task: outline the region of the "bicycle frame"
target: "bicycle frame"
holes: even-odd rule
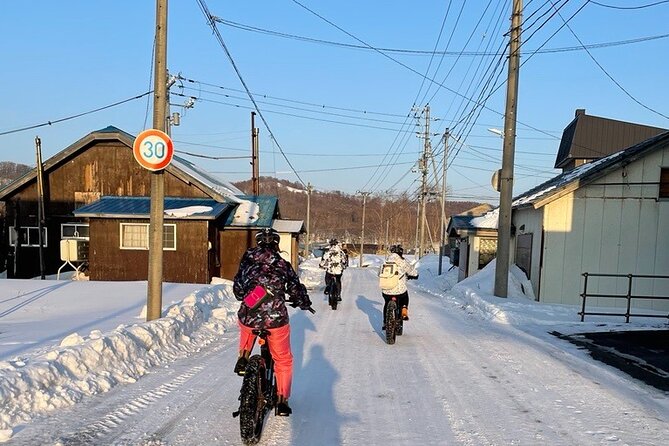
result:
[[[276,405],[277,396],[276,379],[274,369],[274,362],[269,349],[267,337],[271,334],[267,329],[254,329],[253,332],[257,336],[253,343],[257,342],[260,347],[260,355],[265,365],[265,375],[262,381],[262,389],[265,404],[263,409],[267,412]]]

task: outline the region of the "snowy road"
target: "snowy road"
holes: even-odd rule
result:
[[[669,445],[669,415],[653,402],[653,391],[609,372],[605,366],[558,348],[560,341],[546,342],[507,326],[472,317],[453,299],[434,296],[411,287],[411,319],[405,326],[405,333],[393,347],[385,344],[380,330],[382,302],[374,269],[351,269],[344,274],[342,304],[336,312],[329,309],[321,293],[311,293],[317,313],[294,312],[291,319],[295,372],[291,404],[295,413],[290,418],[269,417],[261,445]],[[154,370],[134,384],[121,386],[43,419],[37,419],[15,435],[10,445],[240,445],[238,423],[230,414],[236,407],[241,378],[231,373],[237,352],[237,332],[233,329],[198,353]]]

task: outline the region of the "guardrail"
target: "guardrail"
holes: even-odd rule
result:
[[[669,300],[669,296],[658,296],[636,295],[632,294],[634,279],[669,279],[669,276],[655,275],[627,274],[586,273],[581,274],[584,278],[584,286],[583,291],[580,295],[582,299],[582,307],[579,314],[583,323],[585,315],[604,316],[625,316],[625,323],[629,323],[630,317],[656,317],[669,319],[669,314],[665,315],[661,314],[653,314],[631,313],[631,300],[633,299]],[[588,293],[587,290],[589,277],[628,278],[627,294],[610,294]],[[593,312],[586,312],[586,299],[590,297],[622,299],[627,299],[627,304],[625,313]]]

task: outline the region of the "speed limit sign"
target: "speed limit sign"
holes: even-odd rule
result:
[[[140,165],[148,170],[157,171],[166,168],[172,160],[174,151],[172,140],[168,135],[161,131],[156,129],[148,129],[141,132],[135,139],[133,146],[133,153],[135,158]]]

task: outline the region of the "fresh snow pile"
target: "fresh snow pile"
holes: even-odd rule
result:
[[[106,334],[96,330],[85,336],[73,333],[63,339],[59,348],[26,360],[0,362],[0,437],[10,438],[13,426],[27,422],[34,416],[74,404],[86,396],[106,392],[118,384],[135,382],[152,367],[173,361],[177,357],[186,356],[215,340],[228,327],[236,325],[236,313],[240,303],[234,298],[229,281],[223,281],[219,284],[205,287],[166,309],[162,318],[153,321],[121,326]]]

